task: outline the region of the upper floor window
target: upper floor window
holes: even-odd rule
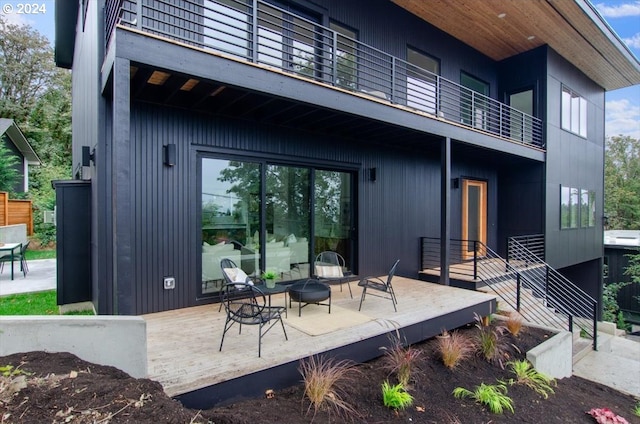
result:
[[[437,86],[437,76],[440,71],[440,60],[407,46],[407,105],[414,108],[422,110],[429,113],[436,114],[438,109]]]
[[[335,83],[337,86],[352,90],[357,90],[357,69],[358,55],[356,42],[358,33],[356,31],[342,24],[332,21],[330,24],[330,29],[335,31],[337,39],[336,41],[337,49],[336,72],[336,78]]]
[[[595,191],[566,186],[561,186],[561,210],[560,223],[561,229],[567,229],[595,227]]]
[[[587,103],[585,99],[568,88],[563,86],[562,91],[562,127],[563,129],[579,135],[583,137],[587,137]]]

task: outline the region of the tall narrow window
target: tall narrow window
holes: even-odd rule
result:
[[[407,106],[409,106],[429,113],[436,114],[439,109],[438,105],[437,80],[440,69],[440,64],[438,60],[430,56],[408,46],[407,51]]]
[[[487,129],[488,109],[487,97],[489,94],[489,84],[474,77],[462,71],[460,79],[462,86],[466,88],[461,90],[461,119],[463,123],[481,129]]]
[[[579,135],[583,137],[587,137],[587,103],[585,99],[565,86],[562,88],[561,123],[563,129]]]
[[[579,209],[579,189],[566,186],[561,186],[561,229],[569,229],[578,227]]]
[[[336,62],[333,64],[336,68],[334,85],[347,89],[352,90],[357,90],[357,66],[358,58],[356,41],[357,37],[357,32],[341,24],[332,21],[329,28],[335,32],[337,49]]]
[[[532,89],[528,89],[522,91],[514,92],[509,95],[509,105],[516,110],[511,110],[509,116],[509,132],[510,138],[523,141],[533,139],[533,128],[530,120],[525,119],[525,114],[532,116],[534,111],[534,93]]]

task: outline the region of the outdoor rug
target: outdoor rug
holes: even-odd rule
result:
[[[284,319],[285,324],[301,331],[311,336],[316,336],[329,333],[337,330],[362,324],[371,321],[371,318],[360,312],[333,305],[331,307],[331,314],[328,313],[328,307],[320,305],[310,304],[302,309],[302,316],[298,318],[298,311],[297,304],[294,302],[291,309],[288,310],[288,317]]]

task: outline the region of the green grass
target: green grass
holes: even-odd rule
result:
[[[58,315],[58,307],[56,303],[56,290],[34,293],[16,294],[0,297],[0,315]]]
[[[40,292],[8,295],[0,297],[0,316],[13,315],[59,315],[59,310],[55,290]],[[82,311],[71,311],[64,314],[66,315],[94,315],[92,310],[86,310]]]
[[[33,250],[27,249],[25,255],[27,261],[31,260],[46,259],[56,258],[56,249],[38,250]]]

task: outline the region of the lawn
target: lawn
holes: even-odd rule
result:
[[[0,316],[11,315],[59,315],[55,290],[40,292],[8,295],[0,297]],[[93,315],[93,311],[76,311],[65,313],[65,315]]]
[[[26,259],[27,261],[31,260],[46,259],[56,258],[56,249],[37,250],[33,250],[27,249],[25,253]]]

